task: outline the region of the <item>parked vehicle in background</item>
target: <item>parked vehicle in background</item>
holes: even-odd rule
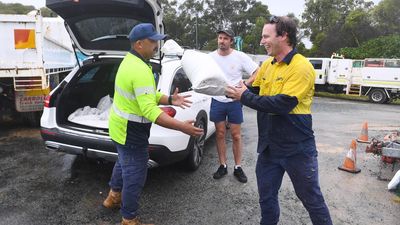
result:
[[[385,103],[393,99],[400,98],[400,59],[374,59],[364,59],[364,65],[361,69],[362,83],[362,90],[361,94],[369,96],[369,98],[372,102],[381,103]]]
[[[369,58],[362,60],[355,60],[340,58],[308,58],[313,65],[316,72],[316,78],[315,82],[316,90],[328,91],[336,93],[344,93],[349,95],[368,96],[370,101],[376,103],[386,103],[394,99],[400,98],[400,59]]]
[[[159,33],[163,33],[161,8],[158,2],[150,0],[137,1],[103,0],[77,2],[57,0],[47,0],[47,7],[63,17],[67,24],[67,29],[79,51],[88,56],[83,62],[83,66],[77,66],[46,98],[45,106],[41,121],[41,134],[47,150],[58,151],[80,155],[90,158],[115,161],[118,154],[109,136],[108,123],[108,113],[112,103],[116,73],[123,58],[130,49],[130,44],[127,36],[134,25],[144,22],[152,23]],[[196,170],[201,162],[203,155],[204,143],[215,131],[214,125],[209,119],[209,111],[212,97],[194,92],[190,81],[182,68],[180,56],[167,54],[162,59],[160,54],[150,61],[156,80],[157,90],[166,95],[171,95],[177,87],[182,95],[191,94],[190,100],[193,102],[190,108],[183,109],[175,106],[164,106],[160,108],[171,116],[182,121],[196,119],[195,125],[204,129],[204,134],[199,137],[192,137],[181,132],[169,129],[153,124],[150,131],[149,146],[149,156],[148,167],[154,167],[183,161],[190,170]],[[80,15],[76,15],[76,10],[81,11]]]
[[[69,36],[65,29],[63,20],[60,18],[45,18],[40,15],[40,11],[33,11],[27,15],[0,15],[0,108],[0,112],[18,112],[33,125],[39,125],[40,118],[43,108],[44,97],[58,84],[75,65],[76,61]]]
[[[316,77],[315,82],[316,85],[323,85],[327,83],[329,70],[330,66],[330,58],[308,58],[310,62],[313,66],[316,73]]]

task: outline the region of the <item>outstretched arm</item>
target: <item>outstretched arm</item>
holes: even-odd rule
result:
[[[192,96],[190,94],[184,95],[180,95],[178,94],[179,90],[180,89],[176,88],[173,94],[174,95],[169,96],[163,95],[160,100],[159,103],[159,104],[166,105],[172,105],[180,107],[183,109],[190,107],[192,103],[188,98]]]

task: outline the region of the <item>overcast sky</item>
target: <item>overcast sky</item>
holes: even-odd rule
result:
[[[260,0],[266,5],[267,5],[271,14],[279,16],[286,15],[289,13],[294,13],[297,18],[301,19],[301,15],[304,9],[304,0]],[[33,5],[37,8],[42,8],[45,4],[45,0],[0,0],[1,2],[6,3],[17,2],[26,5]],[[382,0],[372,0],[375,4],[376,5]]]

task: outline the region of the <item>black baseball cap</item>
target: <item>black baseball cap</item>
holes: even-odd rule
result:
[[[233,31],[229,29],[221,29],[217,31],[217,34],[224,33],[229,36],[229,37],[234,38],[235,35]]]

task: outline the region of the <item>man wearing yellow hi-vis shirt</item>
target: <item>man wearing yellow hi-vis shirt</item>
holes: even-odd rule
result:
[[[311,106],[314,93],[315,72],[310,62],[296,50],[297,38],[297,26],[294,20],[288,17],[281,17],[273,16],[264,25],[260,43],[271,57],[262,64],[253,84],[248,87],[243,84],[227,88],[227,95],[236,100],[240,100],[243,104],[257,111],[258,132],[259,136],[257,149],[258,155],[256,171],[261,217],[260,225],[278,225],[280,215],[279,192],[284,174],[287,173],[294,187],[296,195],[301,201],[308,212],[313,225],[332,225],[330,214],[319,186],[317,151],[312,125]]]
[[[131,50],[124,58],[118,70],[115,81],[115,88],[113,105],[110,111],[109,124],[109,134],[115,145],[118,152],[118,159],[114,167],[111,179],[109,184],[111,189],[107,198],[102,204],[108,208],[116,208],[121,207],[122,221],[122,225],[129,224],[140,225],[139,219],[137,218],[139,197],[145,183],[147,172],[147,163],[149,156],[147,148],[152,122],[164,127],[181,131],[189,135],[198,136],[202,134],[203,130],[194,126],[194,120],[182,122],[171,117],[162,111],[158,106],[158,104],[179,106],[183,108],[190,106],[191,102],[187,99],[191,95],[180,96],[177,89],[172,96],[166,96],[157,91],[151,66],[149,64],[149,60],[158,49],[158,41],[164,39],[166,35],[158,34],[153,25],[149,23],[142,23],[134,26],[128,37],[131,43]]]

